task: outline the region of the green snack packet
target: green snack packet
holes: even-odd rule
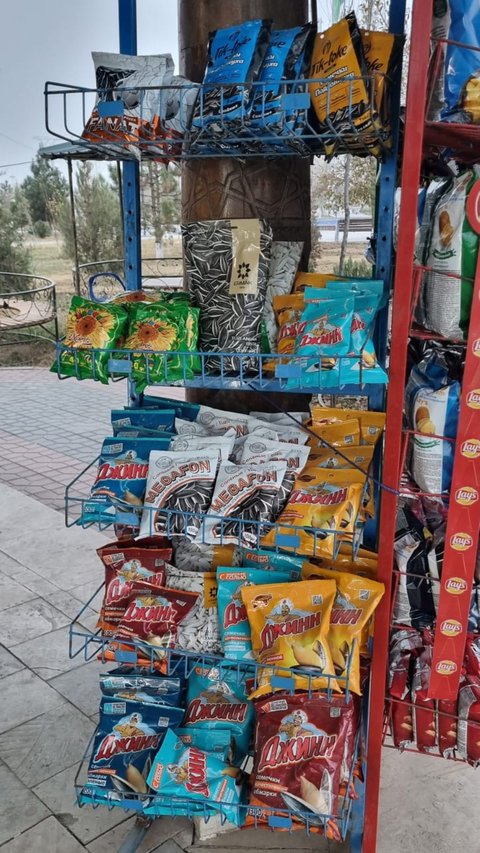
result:
[[[108,369],[109,351],[121,346],[124,333],[125,335],[128,319],[127,311],[121,306],[109,303],[100,304],[86,299],[80,296],[73,296],[67,317],[64,345],[79,352],[62,351],[51,367],[51,371],[66,376],[73,376],[79,379],[94,378],[108,385]]]
[[[184,352],[192,348],[195,329],[191,328],[187,332],[187,327],[192,325],[190,318],[191,309],[185,304],[173,306],[165,304],[134,303],[129,305],[129,327],[125,347],[132,351],[132,368],[131,377],[141,391],[150,384],[170,382],[191,378],[193,374],[191,358],[178,355],[178,351]],[[172,351],[172,355],[156,354]]]

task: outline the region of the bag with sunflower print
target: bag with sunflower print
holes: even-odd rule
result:
[[[125,348],[132,351],[132,364],[131,379],[136,382],[139,391],[152,384],[170,382],[192,378],[196,359],[191,356],[178,354],[195,351],[198,332],[198,309],[192,309],[187,304],[168,305],[164,303],[158,304],[134,303],[129,306],[129,325]]]
[[[66,320],[66,334],[62,346],[50,370],[62,376],[71,376],[81,379],[96,379],[108,385],[108,367],[109,351],[120,345],[127,328],[128,316],[126,311],[121,305],[109,304],[99,304],[79,296],[73,296]]]

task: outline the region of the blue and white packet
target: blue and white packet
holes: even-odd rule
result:
[[[338,386],[339,382],[338,356],[348,354],[351,344],[351,329],[354,307],[354,299],[352,295],[330,295],[317,288],[310,288],[312,294],[310,298],[305,295],[305,308],[300,319],[295,348],[295,363],[301,367],[301,385],[321,389]],[[287,380],[287,387],[298,387],[298,377]]]
[[[208,52],[208,62],[203,83],[203,97],[198,101],[192,124],[193,129],[200,129],[213,124],[213,130],[222,131],[224,120],[231,121],[244,119],[249,105],[252,81],[256,78],[267,48],[270,22],[258,19],[247,21],[237,26],[215,30],[210,37]]]
[[[440,494],[449,490],[451,484],[455,446],[454,442],[444,440],[440,437],[454,439],[457,433],[461,388],[459,381],[450,379],[446,362],[442,352],[431,352],[418,364],[412,368],[407,384],[405,395],[406,410],[409,427],[416,433],[412,436],[410,467],[411,475],[421,491],[430,494]]]
[[[195,420],[200,410],[200,405],[169,398],[162,398],[152,395],[144,394],[142,403],[143,409],[173,410],[175,413],[175,417],[193,421]],[[128,407],[125,407],[125,411],[129,411]]]
[[[151,674],[146,675],[115,670],[108,673],[100,673],[100,687],[102,695],[111,697],[117,701],[122,700],[134,701],[149,704],[169,705],[175,707],[179,707],[181,700],[182,687],[180,678],[174,677],[168,677]]]
[[[177,727],[175,731],[176,735],[181,739],[185,746],[192,746],[205,752],[214,753],[219,757],[227,764],[232,764],[235,752],[235,740],[232,735],[228,743],[224,731],[217,731],[209,729],[205,729],[194,726]]]
[[[237,775],[232,775],[232,768],[216,754],[203,751],[194,747],[186,746],[176,734],[171,730],[166,733],[163,743],[156,756],[147,781],[154,795],[144,808],[144,813],[154,815],[175,815],[201,813],[220,812],[230,821],[239,827],[244,821],[245,809],[238,806],[246,803],[247,793],[240,770]]]
[[[171,409],[153,410],[155,409],[121,409],[111,411],[111,420],[113,435],[117,436],[119,432],[126,429],[131,430],[135,429],[140,433],[138,437],[142,437],[142,431],[145,431],[147,437],[153,433],[154,436],[159,433],[170,432],[174,431],[175,410]]]
[[[98,465],[97,475],[90,493],[90,498],[84,503],[81,522],[110,523],[114,521],[118,524],[124,523],[134,527],[139,524],[146,487],[149,465],[149,457],[152,450],[167,450],[170,443],[170,436],[161,436],[157,438],[124,439],[112,437],[104,439]],[[124,513],[125,522],[121,519]]]
[[[253,705],[246,697],[244,688],[238,684],[238,674],[222,668],[207,668],[197,667],[189,677],[187,687],[186,709],[182,727],[222,733],[225,740],[225,746],[230,745],[232,737],[236,743],[232,761],[237,765],[241,763],[249,751],[253,731],[254,715]]]
[[[100,721],[94,736],[93,749],[89,764],[87,780],[80,794],[80,803],[92,803],[105,802],[111,805],[120,805],[125,798],[140,794],[148,795],[147,778],[154,758],[168,729],[176,726],[180,723],[183,713],[182,709],[169,706],[150,705],[141,703],[114,699],[103,696],[100,705]]]
[[[480,5],[472,0],[448,0],[451,17],[444,66],[444,89],[445,107],[441,114],[442,119],[450,122],[471,123],[478,124],[480,120],[480,92],[479,88],[480,62]],[[453,43],[460,42],[463,46]]]
[[[280,85],[282,81],[293,80],[300,76],[297,71],[303,68],[305,56],[305,50],[312,33],[312,25],[308,24],[302,27],[271,31],[267,50],[260,69],[257,83],[266,85],[254,85],[250,122],[250,126],[261,134],[263,130],[268,133],[281,132],[283,127],[288,125],[291,130],[295,123],[295,112],[289,112],[288,117],[282,104],[284,88]],[[287,93],[292,96],[292,91],[288,87]]]
[[[238,565],[242,567],[262,569],[269,571],[272,570],[289,573],[289,580],[292,581],[301,579],[302,571],[302,567],[305,561],[304,557],[297,557],[283,553],[266,549],[250,549],[243,547],[239,549]]]
[[[241,589],[248,585],[289,582],[293,579],[298,579],[299,574],[298,569],[281,571],[267,568],[247,568],[242,566],[238,568],[228,567],[217,567],[218,588],[217,593],[218,614],[221,640],[224,653],[226,659],[251,661],[254,657],[252,649],[250,625],[246,609],[241,597]]]

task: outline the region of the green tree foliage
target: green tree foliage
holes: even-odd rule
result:
[[[181,219],[180,186],[180,170],[177,165],[171,164],[167,168],[162,164],[151,161],[142,164],[140,180],[142,204],[142,229],[153,233],[156,244],[161,245],[164,235],[172,226],[180,223]]]
[[[2,182],[0,186],[0,271],[26,273],[30,272],[30,256],[28,251],[23,245],[25,225],[28,223],[21,193],[8,182]]]
[[[31,163],[31,174],[26,177],[22,184],[22,189],[27,202],[31,221],[33,226],[38,222],[48,223],[51,229],[56,225],[60,208],[68,193],[68,184],[58,169],[38,154]]]
[[[118,193],[103,175],[95,174],[92,163],[87,161],[78,165],[76,172],[75,205],[77,232],[77,242],[79,263],[122,257],[122,226]],[[63,237],[65,254],[73,260],[75,256],[70,207],[65,201],[61,208],[59,220],[60,229]]]

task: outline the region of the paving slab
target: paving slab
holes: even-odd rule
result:
[[[0,611],[0,642],[10,648],[28,639],[34,639],[67,625],[70,621],[66,615],[41,598],[35,598],[17,606],[12,606],[7,609]]]
[[[27,786],[31,788],[68,767],[75,761],[81,762],[87,744],[95,728],[91,721],[70,703],[66,703],[12,729],[0,736],[0,757],[10,769],[18,775]]]
[[[24,663],[18,659],[4,647],[0,645],[0,679],[1,679],[18,671],[25,667]]]
[[[74,781],[78,768],[77,764],[53,776],[33,789],[36,795],[53,813],[61,824],[73,834],[82,844],[87,844],[107,832],[113,827],[128,820],[129,816],[120,809],[96,809],[86,806],[79,808],[75,799]]]
[[[25,669],[9,675],[2,680],[1,691],[1,702],[2,712],[0,716],[0,734],[38,716],[62,705],[66,701],[58,693],[30,670]]]
[[[136,853],[150,853],[162,849],[166,841],[173,840],[179,850],[183,850],[192,843],[193,824],[187,818],[179,818],[163,817],[159,820],[153,821]],[[88,853],[116,853],[135,823],[135,818],[131,818],[126,822],[121,824],[87,845]]]
[[[5,845],[1,846],[2,853],[35,853],[35,851],[49,853],[82,853],[85,849],[54,817],[50,816]]]
[[[6,842],[39,823],[50,814],[48,808],[4,765],[0,765],[0,844]],[[24,852],[36,850],[35,848],[27,847]]]
[[[69,639],[68,626],[20,644],[15,647],[15,655],[26,664],[38,675],[43,679],[48,680],[63,673],[81,666],[85,663],[81,654],[70,660],[68,656],[68,645]]]
[[[99,678],[100,672],[105,671],[105,666],[95,661],[93,661],[80,667],[64,673],[51,679],[48,683],[83,713],[91,717],[97,713],[100,699]]]

